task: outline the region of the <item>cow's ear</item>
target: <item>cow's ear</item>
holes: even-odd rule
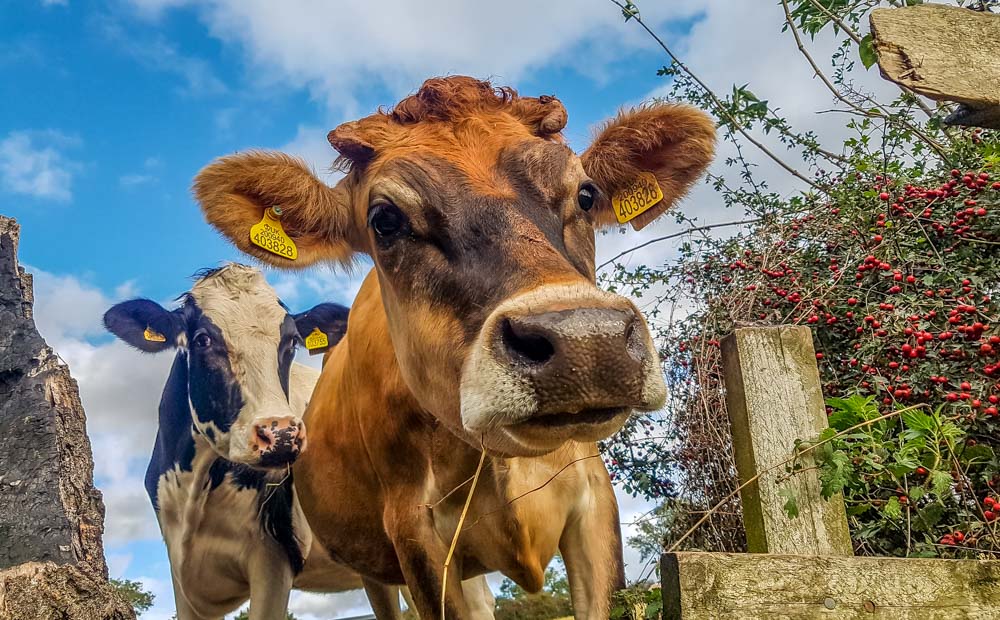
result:
[[[586,172],[606,194],[607,199],[601,201],[595,214],[599,227],[629,221],[637,231],[667,211],[686,193],[712,160],[715,143],[715,125],[710,116],[696,108],[682,105],[660,104],[623,111],[604,125],[589,148],[582,154],[582,163]],[[648,205],[657,195],[657,185],[663,198],[652,205]]]
[[[352,219],[349,192],[341,185],[331,188],[316,177],[303,160],[282,153],[251,151],[219,158],[201,170],[194,181],[193,192],[203,211],[208,222],[242,251],[274,266],[286,268],[304,267],[319,261],[349,262],[357,247],[352,241]],[[277,217],[279,233],[275,233],[274,221],[269,217],[270,229],[262,233],[265,215]],[[294,242],[294,252],[286,240]]]
[[[132,346],[143,351],[155,353],[178,346],[178,338],[183,331],[183,321],[178,313],[167,310],[155,302],[147,299],[136,299],[116,304],[105,313],[103,319],[105,327],[117,337]]]
[[[347,329],[349,309],[341,305],[333,303],[322,303],[307,311],[294,315],[294,318],[298,331],[311,355],[321,353],[334,346],[342,339]]]

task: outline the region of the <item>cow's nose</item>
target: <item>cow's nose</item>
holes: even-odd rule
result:
[[[495,349],[514,372],[529,380],[540,400],[538,414],[567,412],[567,408],[580,409],[639,406],[650,352],[645,324],[630,307],[618,308],[579,308],[531,314],[508,315],[499,321],[496,337],[499,341]]]
[[[270,467],[291,464],[305,448],[306,436],[304,424],[298,418],[285,416],[260,419],[254,423],[251,444],[259,456],[261,466]]]

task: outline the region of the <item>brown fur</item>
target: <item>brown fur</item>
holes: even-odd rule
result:
[[[437,618],[444,559],[482,446],[490,452],[448,577],[447,617],[470,618],[459,579],[497,569],[531,591],[541,588],[545,567],[558,550],[565,558],[578,619],[605,620],[611,592],[624,581],[617,507],[608,475],[593,440],[621,426],[617,417],[600,429],[570,424],[557,431],[525,432],[518,441],[468,432],[459,383],[488,386],[465,402],[485,403],[481,420],[518,414],[496,410],[490,382],[478,383],[481,372],[466,372],[468,360],[476,358],[488,374],[492,349],[479,341],[497,333],[505,312],[561,312],[583,307],[639,313],[629,300],[597,291],[594,270],[594,229],[615,222],[609,197],[643,170],[655,173],[666,198],[641,220],[648,223],[683,196],[711,158],[714,140],[712,121],[690,107],[662,105],[622,113],[606,126],[580,160],[562,144],[565,108],[553,97],[528,98],[470,77],[434,78],[396,107],[338,127],[328,137],[348,165],[349,173],[334,189],[321,184],[298,159],[256,152],[219,159],[199,175],[194,188],[209,221],[243,250],[277,266],[302,266],[319,260],[347,261],[353,251],[367,252],[376,261],[353,306],[346,338],[329,355],[306,416],[312,446],[295,464],[298,494],[317,539],[336,557],[364,575],[391,583],[408,583],[422,618]],[[273,203],[283,206],[285,228],[300,245],[298,264],[259,252],[248,243],[248,229]],[[410,228],[406,236],[383,246],[366,226],[369,205],[387,200],[406,216]],[[551,388],[551,413],[586,410],[585,393],[608,394],[598,385]],[[578,205],[579,187],[592,181],[600,189],[591,211]]]
[[[600,129],[594,141],[582,156],[584,168],[608,194],[612,195],[644,171],[654,172],[665,198],[662,202],[634,220],[639,229],[661,215],[686,194],[713,158],[715,141],[715,126],[711,119],[698,109],[682,105],[651,105],[630,110],[623,110]],[[608,225],[616,221],[613,212],[609,209],[602,212],[601,224]]]
[[[276,152],[250,151],[220,158],[202,170],[195,179],[193,190],[196,200],[200,203],[209,223],[221,231],[241,231],[229,237],[239,249],[265,262],[274,262],[275,256],[252,244],[249,237],[250,227],[260,221],[266,208],[276,205],[282,209],[281,223],[287,234],[294,239],[299,253],[298,261],[279,259],[278,266],[290,268],[301,267],[320,261],[327,261],[348,264],[361,245],[352,239],[352,228],[345,212],[338,206],[343,200],[343,190],[332,189],[320,181],[301,159]]]

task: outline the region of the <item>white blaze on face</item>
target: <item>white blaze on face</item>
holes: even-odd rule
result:
[[[217,451],[233,462],[256,463],[259,457],[252,444],[255,422],[264,418],[297,417],[291,409],[279,376],[279,346],[282,336],[282,326],[290,318],[275,293],[258,270],[240,265],[229,265],[218,272],[202,279],[191,289],[190,296],[204,315],[221,333],[228,355],[232,376],[242,395],[243,406],[235,416],[227,433],[223,433],[212,421],[202,419],[192,402],[192,411],[196,426],[203,432],[209,428],[213,430],[207,435]],[[197,347],[197,342],[191,342],[188,347]]]

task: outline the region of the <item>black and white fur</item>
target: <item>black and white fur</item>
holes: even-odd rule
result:
[[[168,549],[178,620],[221,618],[250,599],[252,620],[285,618],[290,588],[298,578],[327,592],[362,588],[361,577],[331,560],[321,551],[310,553],[312,536],[295,496],[290,467],[294,454],[271,455],[271,463],[252,447],[255,420],[283,417],[300,421],[319,373],[292,361],[297,343],[317,326],[328,335],[331,347],[346,329],[347,308],[327,303],[299,315],[290,315],[258,270],[236,264],[202,273],[177,310],[167,310],[153,301],[140,299],[120,303],[105,313],[105,325],[113,334],[142,351],[153,352],[175,349],[175,359],[161,398],[156,442],[146,475],[146,486]],[[378,595],[399,601],[395,588],[387,588]]]

